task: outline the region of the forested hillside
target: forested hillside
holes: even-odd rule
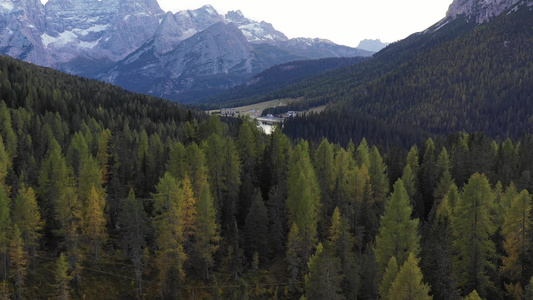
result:
[[[345,57],[337,58],[333,57],[314,60],[300,60],[274,66],[252,77],[247,83],[233,88],[227,91],[220,92],[216,95],[203,98],[205,99],[195,101],[194,105],[206,108],[236,107],[264,101],[272,99],[271,92],[308,78],[312,78],[318,74],[363,62],[369,59],[368,57]],[[188,103],[187,98],[187,94],[182,94],[180,98],[180,103]]]
[[[466,23],[462,17],[451,20],[439,29],[440,24],[388,47],[366,62],[331,72],[315,78],[296,84],[272,94],[272,98],[302,97],[311,103],[331,102],[330,111],[318,116],[310,116],[287,122],[285,129],[290,136],[318,141],[325,135],[333,141],[345,144],[353,136],[349,134],[359,121],[354,119],[377,120],[386,126],[380,129],[384,135],[399,128],[407,133],[406,140],[412,140],[409,136],[423,130],[432,134],[448,134],[463,130],[467,132],[483,132],[502,141],[509,137],[516,139],[531,128],[533,105],[533,80],[531,74],[533,58],[533,9],[524,5],[509,13],[505,13],[487,23],[477,25]],[[306,125],[309,121],[322,124],[311,130]],[[371,127],[382,127],[375,123]],[[399,138],[405,140],[405,134]]]
[[[13,299],[142,299],[309,299],[459,299],[478,295],[485,299],[529,299],[533,292],[531,192],[533,188],[533,136],[525,134],[518,139],[498,142],[482,134],[458,133],[434,140],[429,138],[406,149],[390,142],[387,147],[358,139],[344,147],[323,140],[319,143],[290,139],[279,130],[266,137],[250,120],[209,118],[162,100],[129,93],[116,87],[71,76],[1,57],[0,62],[0,267],[0,295]]]

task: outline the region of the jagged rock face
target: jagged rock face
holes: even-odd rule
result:
[[[44,46],[54,53],[53,60],[59,63],[68,62],[80,56],[80,52],[91,58],[118,61],[135,50],[154,34],[164,13],[159,7],[155,0],[51,0],[46,5],[46,28],[42,38]]]
[[[49,60],[43,49],[43,45],[40,39],[40,32],[45,23],[44,18],[44,8],[39,0],[2,0],[0,3],[0,51],[7,55],[23,59],[30,62],[46,66],[50,66]]]
[[[49,66],[73,74],[105,80],[135,91],[162,96],[171,96],[188,89],[226,88],[245,82],[247,78],[271,66],[297,59],[306,59],[345,56],[370,55],[357,49],[336,45],[326,40],[310,39],[289,39],[269,23],[252,21],[244,17],[240,11],[229,13],[225,16],[219,15],[212,6],[207,5],[198,9],[165,14],[160,8],[156,0],[50,0],[43,6],[39,0],[0,0],[0,53],[5,54],[40,65]]]
[[[275,30],[272,24],[263,21],[259,22],[253,21],[245,18],[241,11],[230,11],[225,15],[226,21],[234,23],[243,33],[247,40],[253,43],[263,43],[278,44],[282,42],[288,41],[288,39],[282,32]]]
[[[508,9],[516,5],[526,4],[531,5],[533,1],[529,0],[455,0],[450,6],[446,16],[448,18],[454,18],[460,15],[464,15],[467,20],[479,23],[487,22],[494,17],[498,16]]]
[[[162,96],[171,97],[179,92],[193,88],[197,89],[204,88],[228,88],[238,83],[234,79],[242,80],[243,75],[247,76],[253,72],[255,60],[253,49],[239,29],[232,23],[227,24],[219,22],[180,43],[176,48],[163,54],[159,52],[158,40],[149,43],[133,53],[120,63],[106,75],[100,78],[107,81],[119,84],[135,91],[142,91]],[[218,74],[224,74],[228,77],[223,80],[205,82],[201,80]]]

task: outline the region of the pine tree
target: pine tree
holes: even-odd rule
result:
[[[355,194],[363,190],[361,184],[365,184],[366,182],[357,181],[357,175],[359,175],[359,168],[355,166],[355,162],[352,156],[343,149],[340,149],[335,158],[335,169],[336,173],[333,177],[335,180],[335,186],[334,197],[335,201],[333,204],[340,209],[352,225],[356,223],[359,206],[358,200],[362,200]],[[323,218],[330,218],[332,211],[328,211],[326,215],[324,215],[324,208],[321,209]]]
[[[98,149],[96,157],[98,163],[101,170],[102,180],[103,184],[108,182],[109,167],[110,149],[110,144],[113,138],[111,131],[108,129],[102,130],[102,132],[98,140]]]
[[[468,180],[470,163],[468,160],[469,148],[468,141],[470,137],[468,134],[466,134],[459,137],[457,141],[452,148],[452,178],[454,178],[456,183],[461,188],[466,182]]]
[[[24,244],[24,249],[31,257],[36,254],[38,242],[41,236],[40,232],[43,227],[43,223],[37,202],[34,190],[23,185],[19,190],[13,204],[12,219],[12,223],[20,229],[21,234]]]
[[[513,201],[510,208],[505,215],[505,220],[502,229],[502,234],[505,240],[503,245],[507,256],[503,257],[503,265],[501,269],[503,275],[512,282],[522,281],[522,271],[526,263],[524,260],[527,256],[528,250],[531,246],[530,230],[531,228],[531,197],[527,191],[523,190]]]
[[[342,296],[341,284],[343,277],[341,274],[341,268],[339,259],[333,256],[319,243],[314,254],[310,259],[308,263],[309,272],[305,277],[305,298],[309,300],[332,299],[330,300],[345,299],[343,295]]]
[[[153,222],[156,235],[157,255],[157,266],[159,270],[159,275],[158,280],[161,293],[167,297],[179,297],[180,293],[180,288],[185,276],[183,265],[187,258],[183,246],[183,229],[182,192],[179,186],[179,182],[169,173],[165,173],[156,187],[156,192],[153,196],[154,202],[154,217]]]
[[[379,288],[380,292],[381,298],[383,300],[395,299],[395,295],[393,295],[389,294],[391,288],[393,283],[395,280],[399,271],[399,267],[396,259],[393,255],[389,261],[387,265],[387,267]]]
[[[252,205],[246,219],[245,226],[245,243],[248,255],[248,257],[252,257],[256,253],[258,254],[261,261],[266,261],[267,255],[269,248],[269,231],[268,224],[269,222],[266,207],[259,191],[257,191],[252,201]]]
[[[61,253],[56,263],[55,275],[54,276],[55,280],[55,284],[56,294],[55,292],[56,299],[65,300],[70,299],[70,288],[69,284],[73,277],[69,274],[69,267],[66,256],[62,253]]]
[[[24,286],[25,279],[27,271],[27,263],[28,259],[26,251],[24,249],[24,243],[22,238],[21,233],[17,225],[14,225],[9,253],[11,263],[11,267],[10,272],[17,290],[18,295],[18,299],[21,299]]]
[[[0,135],[4,144],[6,150],[9,156],[10,161],[13,161],[13,159],[17,154],[17,136],[14,130],[13,130],[10,110],[7,107],[6,103],[2,100],[0,103]]]
[[[186,167],[186,161],[185,148],[182,143],[179,142],[171,146],[169,156],[169,160],[166,166],[166,170],[176,179],[181,180],[185,177]]]
[[[375,255],[379,274],[384,274],[387,265],[391,257],[396,257],[398,265],[402,265],[407,259],[410,253],[418,255],[420,248],[419,244],[420,238],[418,234],[418,219],[411,219],[411,214],[412,210],[409,203],[409,199],[403,183],[400,178],[394,185],[394,190],[387,201],[384,214],[381,218],[380,229],[376,241]]]
[[[423,282],[422,273],[418,265],[417,259],[413,253],[410,253],[407,259],[400,269],[390,289],[389,293],[394,299],[403,300],[429,300],[433,298],[429,295],[430,289],[428,285]]]
[[[292,149],[291,142],[289,138],[280,130],[276,130],[272,133],[271,138],[270,150],[271,156],[269,165],[270,169],[271,167],[272,179],[270,186],[280,185],[282,181],[286,181],[287,169],[288,162]]]
[[[528,283],[528,284],[525,289],[523,297],[525,298],[523,299],[533,299],[533,277],[531,277]]]
[[[229,138],[223,139],[216,135],[211,135],[203,147],[206,154],[206,164],[209,176],[208,177],[215,203],[217,204],[218,218],[223,226],[222,231],[224,232],[231,225],[231,221],[236,213],[239,190],[241,182],[241,165],[233,139]]]
[[[286,199],[286,188],[276,185],[271,188],[269,192],[269,196],[267,202],[268,217],[270,222],[270,234],[272,246],[276,253],[281,253],[285,247],[285,243],[288,230],[287,219],[287,209],[285,201]]]
[[[2,277],[5,281],[7,278],[8,265],[9,243],[9,237],[11,229],[10,206],[10,200],[8,196],[7,187],[2,183],[0,183],[0,251],[2,266],[1,268],[2,272]]]
[[[454,258],[454,270],[458,280],[458,284],[464,293],[468,293],[474,290],[478,291],[484,297],[493,286],[489,278],[489,274],[495,267],[491,260],[495,257],[495,247],[490,237],[494,232],[494,227],[490,218],[490,211],[493,205],[493,193],[487,178],[483,175],[477,173],[472,176],[465,187],[462,195],[454,210],[454,216],[452,221],[454,236],[453,248],[457,253]]]
[[[138,286],[140,296],[143,293],[142,278],[146,263],[143,259],[143,253],[146,247],[146,240],[148,233],[148,218],[144,210],[142,203],[135,196],[133,189],[131,189],[128,196],[123,204],[123,208],[120,217],[120,221],[123,240],[125,251],[127,255],[131,260],[134,266],[135,276]]]
[[[191,181],[193,189],[194,196],[198,199],[203,188],[207,183],[208,171],[205,164],[205,155],[203,151],[199,148],[197,144],[193,142],[193,143],[187,146],[185,153],[186,165],[186,173]]]
[[[344,296],[348,299],[356,299],[360,283],[359,268],[354,250],[355,240],[350,231],[350,227],[347,220],[340,213],[339,209],[336,207],[331,218],[331,225],[328,236],[328,240],[325,246],[331,255],[339,259],[341,268],[341,272],[344,276],[341,282],[341,288]]]
[[[373,146],[369,156],[370,164],[368,168],[373,194],[373,200],[377,206],[380,210],[380,214],[386,199],[386,197],[389,191],[389,182],[387,172],[387,167],[383,161],[382,157],[379,152],[376,146]]]
[[[65,252],[72,276],[79,281],[79,271],[78,267],[82,257],[80,250],[80,245],[82,218],[81,204],[76,194],[73,186],[69,184],[61,190],[58,199],[56,199],[55,213],[57,222],[60,226],[56,231],[57,235],[62,238],[62,243],[60,244],[65,250]]]
[[[6,178],[8,174],[8,171],[11,169],[12,165],[12,160],[4,145],[3,139],[1,135],[0,136],[0,182],[5,183]]]
[[[418,193],[416,184],[417,180],[415,179],[416,175],[409,164],[407,164],[404,169],[401,178],[404,183],[405,187],[410,199],[411,204],[413,205],[417,202],[415,202],[415,197],[417,193]]]
[[[450,169],[451,171],[451,165],[450,158],[446,149],[443,146],[443,149],[437,160],[437,173],[438,181],[437,186],[433,194],[436,201],[434,205],[438,206],[439,203],[448,191],[451,184],[454,183],[451,174]]]
[[[72,138],[71,143],[67,151],[66,159],[68,164],[72,169],[74,177],[78,179],[81,175],[80,174],[84,164],[86,163],[89,157],[89,150],[88,145],[82,132],[76,132]]]
[[[322,208],[320,212],[320,221],[326,221],[333,211],[335,205],[333,202],[333,193],[335,186],[336,177],[335,176],[335,167],[333,145],[328,142],[325,138],[320,144],[315,153],[314,158],[314,165],[321,193],[321,200]],[[326,230],[327,228],[326,223],[322,226],[318,226]],[[324,232],[322,232],[321,236],[325,236]]]
[[[43,219],[45,219],[45,224],[47,231],[57,230],[59,226],[55,213],[55,208],[57,200],[62,192],[72,184],[70,176],[70,171],[67,167],[65,158],[61,155],[61,148],[58,142],[54,139],[52,139],[46,156],[42,164],[39,179],[38,195],[41,200],[41,211]]]
[[[289,276],[289,283],[293,290],[298,290],[299,286],[299,282],[303,275],[301,275],[304,271],[304,262],[301,256],[302,240],[299,230],[298,225],[293,221],[288,237],[286,255],[286,259],[288,268]]]
[[[469,295],[461,299],[464,300],[482,300],[482,299],[479,295],[476,290],[473,290]]]
[[[193,194],[192,185],[187,174],[181,183],[182,195],[182,200],[183,222],[182,220],[183,232],[184,246],[187,256],[191,254],[193,250],[193,242],[196,234],[197,228],[197,201]]]
[[[433,194],[438,183],[439,178],[438,177],[436,163],[437,165],[437,152],[435,144],[433,140],[430,137],[425,144],[425,149],[423,155],[422,163],[420,167],[420,184],[422,195],[421,201],[417,202],[417,204],[414,208],[418,217],[424,220],[430,210],[434,199]]]
[[[206,184],[203,189],[197,202],[196,212],[197,210],[196,236],[194,248],[194,257],[195,261],[193,264],[202,278],[208,282],[210,279],[210,271],[214,264],[214,254],[218,248],[218,244],[220,239],[219,226],[216,222],[216,212],[209,188],[209,184]]]
[[[89,252],[92,252],[94,259],[93,264],[98,260],[100,248],[107,238],[106,229],[106,222],[104,214],[104,208],[102,205],[103,201],[95,188],[93,187],[90,193],[84,210],[82,234],[85,241],[85,246]]]
[[[359,168],[366,164],[367,168],[370,166],[370,150],[367,142],[365,138],[363,138],[360,143],[356,150],[355,155],[356,164]]]
[[[302,245],[301,252],[302,259],[307,262],[312,253],[312,250],[316,243],[317,234],[318,212],[319,207],[320,191],[315,173],[310,160],[308,146],[307,142],[300,142],[294,149],[291,155],[288,172],[287,191],[287,204],[289,215],[289,224],[296,223],[300,232]]]
[[[453,205],[459,201],[459,194],[456,186],[453,183],[448,192],[438,206],[434,219],[427,232],[422,243],[422,255],[421,267],[424,272],[426,280],[431,287],[434,299],[458,299],[459,295],[456,282],[453,271],[453,253],[452,249],[453,233],[451,221],[453,214]]]

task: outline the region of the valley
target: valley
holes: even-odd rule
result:
[[[210,4],[194,10],[163,12],[156,0],[50,0],[45,4],[32,0],[0,0],[0,257],[0,299],[249,299],[516,300],[533,298],[533,0],[454,0],[442,20],[374,53],[313,38],[289,38],[271,24],[248,19],[240,10],[221,15]],[[378,40],[365,40],[366,48],[386,46]],[[267,132],[270,123],[283,122],[276,131]]]

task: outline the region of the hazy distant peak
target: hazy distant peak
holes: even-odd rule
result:
[[[358,48],[364,50],[375,52],[378,52],[385,47],[390,44],[382,42],[380,39],[365,39],[361,41],[357,47]]]

